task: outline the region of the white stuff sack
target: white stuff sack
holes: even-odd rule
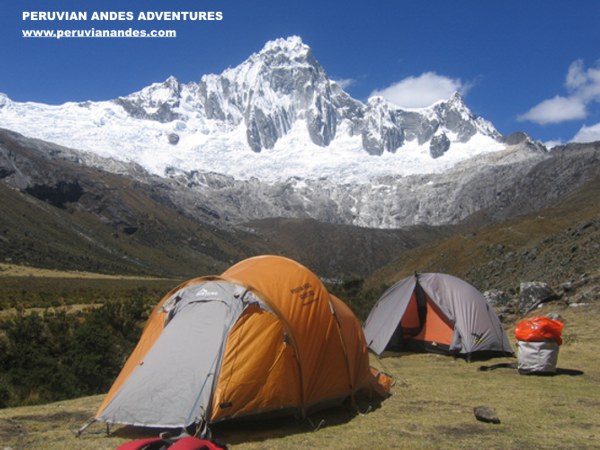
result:
[[[519,373],[527,374],[532,373],[555,373],[558,359],[559,346],[555,340],[547,340],[545,341],[535,342],[517,341],[518,349],[518,369]]]

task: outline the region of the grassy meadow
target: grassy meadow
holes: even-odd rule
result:
[[[469,363],[459,359],[431,354],[391,354],[380,359],[372,358],[372,364],[395,377],[396,383],[391,396],[378,405],[361,404],[358,412],[349,407],[334,408],[311,416],[309,420],[283,419],[224,424],[214,427],[215,437],[234,449],[301,449],[308,448],[353,449],[366,448],[389,449],[585,449],[600,448],[600,344],[596,332],[600,318],[600,303],[595,302],[574,308],[555,303],[535,311],[535,315],[551,312],[559,313],[565,322],[558,363],[559,374],[552,376],[525,376],[510,368],[481,371],[480,366],[516,362],[516,358],[498,358],[486,361]],[[39,405],[0,409],[0,438],[5,449],[112,449],[129,440],[156,435],[156,430],[149,431],[130,427],[114,427],[108,436],[104,424],[94,424],[78,439],[74,433],[86,420],[93,416],[104,396],[97,395]],[[501,422],[497,424],[478,422],[472,410],[481,405],[494,407]],[[514,324],[507,324],[506,328],[513,343]]]
[[[60,271],[9,264],[0,264],[0,318],[14,316],[18,311],[25,312],[45,312],[50,309],[72,311],[82,310],[87,306],[95,306],[109,302],[126,301],[141,297],[147,303],[157,302],[163,295],[183,280],[133,276],[107,275],[86,272],[70,271]]]

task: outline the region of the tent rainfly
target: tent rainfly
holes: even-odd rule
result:
[[[469,359],[513,355],[512,349],[499,319],[481,292],[468,283],[451,275],[436,273],[425,273],[414,275],[401,280],[388,289],[377,302],[371,311],[364,325],[364,332],[369,348],[375,353],[379,355],[386,350],[395,351],[426,351],[454,355]]]
[[[309,270],[295,261],[277,256],[259,256],[242,261],[218,276],[192,279],[175,288],[162,299],[149,317],[139,342],[102,403],[93,421],[151,427],[200,429],[218,421],[262,414],[296,414],[304,417],[311,411],[338,404],[361,391],[387,395],[392,379],[370,367],[367,348],[360,322],[343,302],[329,293],[319,279]]]

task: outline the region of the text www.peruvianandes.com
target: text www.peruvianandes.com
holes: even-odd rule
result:
[[[177,34],[176,30],[166,30],[162,29],[154,30],[135,29],[131,28],[125,29],[99,29],[92,28],[88,29],[22,29],[22,38],[47,38],[52,39],[75,38],[176,38]]]

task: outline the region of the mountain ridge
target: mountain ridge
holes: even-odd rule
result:
[[[0,96],[0,125],[16,132],[69,148],[68,157],[79,163],[123,175],[153,186],[162,200],[184,211],[189,217],[221,227],[234,227],[246,222],[274,218],[311,218],[320,222],[386,229],[420,225],[438,226],[456,224],[481,211],[492,211],[498,221],[513,214],[524,214],[546,206],[583,185],[598,165],[598,151],[593,144],[583,147],[568,146],[551,151],[522,132],[503,137],[490,123],[472,113],[458,94],[420,110],[401,109],[376,96],[364,104],[352,98],[329,77],[299,36],[271,41],[240,64],[219,74],[204,75],[198,83],[181,84],[173,77],[112,101],[72,103],[56,106],[16,103]]]
[[[182,84],[173,76],[128,95],[107,101],[70,103],[55,106],[13,102],[6,96],[0,97],[0,122],[2,126],[29,136],[123,161],[137,162],[153,174],[164,176],[167,170],[194,170],[231,174],[239,180],[255,176],[266,182],[283,181],[290,178],[310,178],[317,162],[330,168],[325,175],[336,183],[358,178],[364,184],[373,174],[422,173],[443,169],[474,154],[502,149],[501,136],[490,123],[472,113],[457,92],[447,100],[418,110],[398,108],[381,97],[373,97],[366,104],[354,99],[333,80],[298,36],[271,41],[236,67],[226,69],[220,74],[204,74],[198,82]],[[388,154],[384,161],[372,157]],[[469,143],[475,136],[480,142]]]

